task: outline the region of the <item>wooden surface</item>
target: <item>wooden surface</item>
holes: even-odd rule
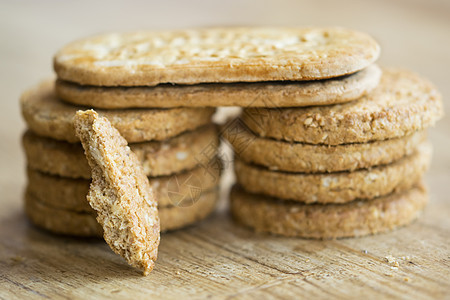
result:
[[[138,28],[168,28],[207,25],[265,24],[284,25],[339,25],[367,31],[379,41],[383,49],[380,63],[413,69],[434,81],[447,99],[450,89],[448,82],[450,66],[450,3],[444,0],[356,1],[264,1],[257,7],[253,1],[179,1],[91,2],[31,1],[0,3],[0,77],[2,96],[0,103],[1,164],[0,179],[1,198],[0,223],[0,299],[57,298],[158,298],[230,298],[321,297],[339,296],[343,298],[450,298],[450,121],[446,117],[429,133],[435,148],[434,161],[427,177],[431,192],[431,202],[422,217],[412,225],[390,233],[363,238],[332,241],[316,241],[286,238],[257,234],[233,224],[226,210],[226,195],[222,200],[221,210],[198,226],[163,235],[157,265],[151,275],[145,278],[129,267],[100,240],[84,240],[50,235],[31,226],[25,218],[22,207],[22,195],[25,182],[25,165],[19,142],[20,136],[25,127],[18,108],[18,97],[23,90],[51,74],[51,56],[64,43],[86,35],[108,30],[126,30]],[[450,103],[446,101],[446,111],[449,116]]]

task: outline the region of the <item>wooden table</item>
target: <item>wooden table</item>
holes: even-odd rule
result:
[[[0,225],[0,299],[49,298],[151,298],[211,297],[215,298],[336,297],[347,298],[450,298],[450,119],[443,119],[429,134],[435,146],[434,161],[427,177],[431,192],[431,202],[422,217],[412,225],[390,233],[361,238],[332,241],[317,241],[261,235],[237,226],[231,221],[225,205],[215,214],[197,226],[163,235],[157,265],[151,275],[145,278],[129,267],[100,240],[88,240],[54,236],[32,227],[25,218],[22,207],[22,195],[25,182],[25,164],[18,140],[25,127],[20,117],[17,98],[24,89],[51,74],[51,56],[62,45],[70,40],[100,31],[139,28],[167,28],[205,25],[258,24],[291,25],[319,24],[330,25],[336,24],[371,32],[380,42],[383,49],[381,64],[408,67],[428,77],[437,84],[445,96],[450,95],[449,75],[450,65],[450,5],[446,0],[380,1],[269,1],[257,6],[253,1],[226,1],[132,2],[95,2],[73,3],[57,1],[25,1],[0,4],[0,78],[3,98],[0,102],[1,161],[0,182],[1,196]],[[448,116],[450,105],[447,101],[446,108]]]

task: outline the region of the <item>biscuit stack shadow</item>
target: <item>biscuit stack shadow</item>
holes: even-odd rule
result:
[[[425,130],[439,119],[443,113],[440,95],[428,81],[411,72],[385,68],[378,86],[366,95],[347,103],[319,106],[276,108],[276,101],[263,108],[245,108],[240,116],[225,127],[224,134],[234,149],[236,158],[234,166],[238,184],[231,190],[231,211],[237,221],[258,231],[290,236],[322,239],[360,236],[382,232],[410,223],[425,207],[428,197],[422,178],[431,161],[431,146],[427,140]]]
[[[129,143],[130,147],[140,160],[158,202],[162,231],[173,230],[187,226],[205,218],[214,210],[218,197],[218,187],[221,170],[220,162],[216,157],[217,149],[219,144],[217,127],[210,121],[215,109],[209,108],[184,108],[154,109],[123,109],[113,110],[95,109],[99,114],[108,118]],[[24,93],[21,99],[22,113],[28,127],[22,139],[27,161],[28,182],[25,194],[25,209],[28,216],[35,225],[55,233],[79,236],[102,236],[102,229],[95,219],[95,213],[86,200],[90,184],[91,172],[82,147],[75,133],[72,120],[77,110],[83,110],[89,107],[65,103],[58,98],[54,91],[54,82],[47,81]]]

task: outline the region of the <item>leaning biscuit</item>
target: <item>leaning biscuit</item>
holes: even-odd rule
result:
[[[428,201],[428,196],[425,188],[421,182],[410,189],[402,192],[398,192],[371,200],[366,201],[355,201],[344,204],[302,204],[297,202],[285,201],[267,196],[248,193],[238,186],[233,187],[231,194],[231,209],[234,220],[259,232],[266,232],[286,236],[291,236],[318,239],[325,239],[349,237],[355,237],[384,232],[409,223],[419,215]]]
[[[95,212],[91,209],[90,212],[77,212],[51,206],[44,203],[35,195],[28,191],[25,194],[25,211],[28,217],[31,221],[36,226],[54,233],[68,235],[84,237],[103,237],[103,229],[96,220]],[[180,229],[194,224],[206,218],[214,211],[218,197],[218,189],[213,189],[208,191],[203,192],[193,205],[185,207],[179,207],[175,206],[160,208],[158,211],[161,227],[161,232],[165,232]]]
[[[62,48],[54,57],[54,68],[59,78],[84,85],[109,86],[152,86],[163,83],[184,84],[191,84],[217,82],[250,82],[288,80],[314,80],[335,77],[353,73],[370,65],[378,58],[380,50],[379,45],[369,36],[363,33],[341,28],[294,28],[255,27],[251,28],[214,28],[172,31],[119,33],[96,36],[73,42]]]
[[[394,69],[385,69],[379,85],[370,93],[357,101],[329,106],[279,109],[253,108],[245,108],[241,118],[247,126],[259,136],[280,140],[302,142],[316,144],[336,145],[350,143],[358,143],[402,137],[431,126],[443,116],[443,106],[441,96],[433,85],[428,81],[411,72]]]
[[[416,132],[404,137],[374,142],[337,145],[333,146],[281,141],[268,138],[261,138],[253,133],[238,119],[234,119],[222,130],[222,134],[232,146],[237,157],[246,163],[260,165],[274,171],[279,171],[309,173],[322,173],[327,172],[350,171],[391,163],[405,156],[412,154],[419,145],[426,140],[426,130]]]
[[[431,158],[431,145],[427,143],[422,143],[413,154],[387,165],[378,166],[370,169],[362,169],[351,172],[323,173],[316,174],[292,173],[273,171],[260,167],[247,164],[239,160],[235,160],[235,170],[238,183],[248,192],[259,193],[283,199],[287,199],[307,203],[344,203],[359,199],[370,199],[389,194],[396,191],[403,191],[408,189],[419,180],[428,168]]]
[[[157,202],[147,179],[137,158],[127,145],[126,141],[107,119],[98,115],[94,110],[78,111],[74,118],[74,125],[77,136],[81,141],[89,164],[92,170],[92,181],[87,199],[90,205],[97,213],[97,220],[104,230],[104,238],[112,250],[123,257],[131,265],[143,271],[144,276],[152,272],[157,256],[158,247],[160,240],[160,224],[158,215]]]
[[[78,212],[91,212],[92,210],[86,198],[89,191],[90,180],[67,178],[47,174],[27,168],[28,184],[28,191],[39,199],[43,204],[57,208]],[[179,205],[176,197],[170,194],[178,189],[177,182],[184,189],[181,193],[188,193],[187,188],[181,184],[186,183],[190,183],[200,190],[198,193],[205,191],[210,190],[218,185],[220,177],[220,169],[209,167],[197,166],[196,168],[172,175],[159,177],[148,177],[150,186],[153,190],[159,209],[170,206]]]
[[[211,118],[214,112],[213,108],[175,108],[171,109],[150,109],[106,110],[98,110],[99,114],[108,118],[126,140],[131,143],[155,140],[161,141],[175,136],[185,131],[192,130],[206,124],[211,123]],[[54,83],[50,81],[46,81],[23,94],[20,101],[23,116],[30,130],[39,135],[59,140],[71,142],[79,142],[79,138],[75,135],[75,131],[73,127],[73,118],[77,110],[84,108],[82,107],[70,105],[59,100],[54,93]]]
[[[286,107],[320,105],[326,105],[351,101],[359,98],[372,90],[378,85],[381,75],[381,71],[378,66],[372,65],[356,73],[332,79],[314,81],[241,83],[182,85],[161,85],[154,87],[112,87],[84,86],[67,81],[57,80],[55,84],[56,94],[65,101],[75,104],[107,109],[129,108],[190,107],[242,106],[247,107]]]
[[[212,125],[206,125],[193,131],[189,131],[167,140],[129,144],[131,150],[135,153],[143,167],[145,175],[153,177],[169,175],[193,168],[198,164],[206,164],[216,155],[219,142],[216,126]],[[28,131],[23,135],[22,142],[28,165],[33,169],[46,173],[73,178],[82,178],[89,179],[91,176],[91,171],[86,159],[81,144],[65,142],[38,136],[30,131]]]

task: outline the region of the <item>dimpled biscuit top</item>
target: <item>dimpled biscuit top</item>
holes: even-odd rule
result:
[[[212,82],[249,82],[283,80],[306,80],[330,78],[352,73],[367,67],[379,57],[379,46],[371,37],[363,33],[340,28],[257,28],[217,28],[189,30],[150,32],[116,33],[87,38],[72,43],[59,50],[54,59],[54,67],[60,79],[87,85],[110,86],[151,86],[163,83],[190,84]]]

